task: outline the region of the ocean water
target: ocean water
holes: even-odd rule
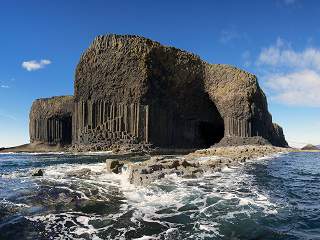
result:
[[[105,158],[117,158],[117,156],[48,154],[0,154],[0,239],[143,239],[256,239],[320,239],[320,153],[290,153],[261,159],[233,168],[226,168],[221,172],[205,174],[202,178],[192,179],[169,176],[147,187],[137,187],[128,183],[126,171],[120,175],[105,173]],[[44,177],[31,177],[34,168],[42,168],[45,172]],[[132,161],[140,161],[146,158],[136,157]]]

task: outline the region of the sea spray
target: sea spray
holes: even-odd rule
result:
[[[290,153],[223,169],[219,172],[208,172],[197,178],[186,178],[171,174],[146,186],[136,186],[129,183],[130,168],[124,165],[121,174],[108,173],[105,168],[105,157],[99,156],[55,155],[1,155],[1,194],[0,237],[12,239],[20,232],[26,238],[31,236],[35,239],[51,238],[94,239],[202,239],[249,238],[267,236],[271,239],[277,239],[281,236],[303,239],[308,234],[312,240],[316,235],[316,228],[311,232],[302,225],[293,231],[287,231],[298,217],[303,224],[315,223],[320,210],[311,207],[319,202],[316,190],[320,173],[316,170],[320,160],[318,154]],[[44,177],[33,177],[29,174],[35,167],[43,169]],[[314,166],[307,169],[302,160],[309,166]]]

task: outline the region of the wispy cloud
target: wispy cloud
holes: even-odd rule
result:
[[[248,40],[248,38],[247,34],[238,30],[237,29],[236,27],[232,26],[225,29],[224,29],[220,32],[220,36],[219,41],[224,44],[226,44],[236,40]]]
[[[313,70],[307,69],[286,73],[272,74],[267,76],[266,83],[269,88],[275,92],[273,98],[283,103],[290,105],[297,106],[301,106],[320,107],[320,95],[319,97],[320,89],[320,74]]]
[[[7,114],[2,111],[0,111],[0,118],[4,118],[9,119],[15,121],[18,119],[14,116],[9,114]]]
[[[0,80],[0,88],[5,89],[9,89],[10,87],[8,83],[8,81],[4,81]]]
[[[278,37],[276,44],[262,50],[259,56],[258,60],[258,64],[262,64],[274,66],[279,67],[279,66],[286,67],[290,67],[295,68],[293,67],[304,68],[314,68],[320,71],[320,49],[310,47],[305,49],[302,51],[298,52],[292,49],[289,43],[285,43],[285,41]]]
[[[320,107],[320,49],[314,48],[306,48],[301,51],[297,51],[292,48],[290,43],[287,42],[280,38],[278,38],[276,43],[266,48],[263,48],[258,57],[257,61],[257,65],[262,67],[267,70],[262,77],[265,81],[266,85],[271,92],[272,98],[282,103],[289,105],[299,106]]]
[[[251,55],[250,51],[247,50],[243,52],[242,55],[243,65],[244,67],[248,67],[251,66]]]
[[[283,0],[283,3],[287,5],[291,5],[297,2],[299,0]]]
[[[22,63],[22,67],[28,71],[35,71],[43,68],[47,65],[51,64],[52,63],[51,61],[47,59],[44,59],[39,61],[35,60],[25,61]]]

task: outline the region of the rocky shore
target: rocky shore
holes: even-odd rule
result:
[[[147,185],[170,174],[175,174],[182,177],[198,177],[207,172],[212,172],[219,171],[224,168],[238,165],[247,161],[279,153],[285,153],[293,150],[286,148],[282,148],[269,145],[262,146],[254,145],[246,145],[244,146],[220,147],[213,147],[206,149],[196,151],[187,155],[165,155],[151,156],[149,160],[141,162],[134,163],[126,161],[122,161],[107,159],[106,162],[107,165],[106,170],[116,174],[121,174],[124,170],[128,176],[130,184],[143,185]]]

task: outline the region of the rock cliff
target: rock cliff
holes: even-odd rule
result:
[[[56,97],[39,99],[35,100],[32,105],[29,118],[30,119],[29,124],[30,143],[37,143],[60,144],[62,145],[71,144],[72,136],[72,114],[74,105],[72,96],[59,96],[61,97]]]
[[[73,146],[87,146],[85,150],[104,150],[112,146],[137,145],[151,145],[164,149],[191,149],[208,147],[219,142],[223,145],[264,144],[272,144],[278,146],[287,146],[281,127],[273,123],[268,109],[266,97],[259,85],[256,76],[232,66],[206,63],[194,54],[171,47],[164,46],[157,42],[142,37],[129,35],[106,35],[97,37],[90,46],[82,55],[76,69],[74,91],[74,97],[68,96],[36,100],[33,104],[30,114],[30,141],[54,144],[70,144],[72,139]]]
[[[103,142],[107,145],[115,142],[124,143],[151,143],[156,146],[164,148],[196,148],[207,147],[218,142],[224,137],[236,142],[240,139],[250,138],[244,142],[255,142],[253,137],[260,136],[276,146],[287,146],[282,130],[279,126],[272,123],[272,118],[268,110],[266,97],[261,89],[255,76],[244,71],[231,66],[218,64],[208,64],[195,55],[172,47],[167,47],[143,37],[127,35],[107,35],[97,37],[89,48],[84,52],[76,69],[75,86],[75,103],[73,141],[77,144],[88,144],[98,142]]]
[[[237,137],[245,138],[259,136],[264,138],[274,145],[279,146],[287,146],[282,129],[279,125],[272,123],[272,117],[268,110],[267,101],[266,97],[259,84],[255,75],[249,73],[231,66],[218,64],[209,64],[205,63],[205,77],[206,89],[211,99],[216,105],[220,113],[224,120],[225,131],[224,136],[228,138],[233,138],[234,143],[243,141]],[[253,143],[256,138],[247,140],[248,141]],[[234,141],[238,139],[240,141]]]

